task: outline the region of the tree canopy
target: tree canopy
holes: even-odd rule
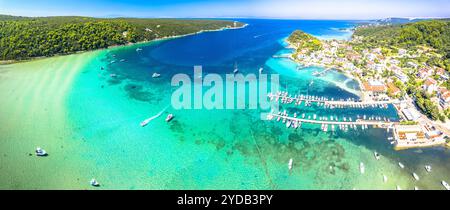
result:
[[[79,51],[93,50],[115,45],[120,45],[144,41],[150,41],[158,38],[195,33],[204,30],[211,30],[229,27],[234,27],[234,21],[214,20],[184,19],[150,19],[128,18],[114,18],[112,19],[68,16],[62,17],[41,17],[35,18],[0,15],[0,60],[18,60],[44,56],[51,56],[57,54],[67,54]],[[235,26],[243,26],[241,22]]]

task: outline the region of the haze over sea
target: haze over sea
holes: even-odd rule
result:
[[[0,113],[0,189],[90,189],[89,180],[95,177],[102,185],[101,189],[361,189],[395,189],[398,184],[403,189],[443,189],[440,180],[450,181],[450,151],[440,148],[434,148],[394,151],[387,138],[392,134],[383,129],[374,129],[351,131],[322,132],[319,125],[303,125],[301,129],[287,129],[285,124],[260,120],[260,110],[174,110],[171,106],[171,94],[177,88],[170,85],[172,76],[179,73],[193,74],[193,65],[203,65],[203,73],[230,74],[236,64],[241,74],[256,73],[263,66],[265,74],[280,74],[280,87],[288,92],[346,99],[356,98],[359,91],[357,83],[336,71],[330,71],[323,77],[313,77],[311,73],[321,68],[313,67],[297,70],[298,65],[285,58],[272,57],[290,52],[283,40],[297,28],[321,38],[349,39],[352,33],[347,30],[357,23],[353,21],[238,19],[248,24],[247,28],[204,33],[186,37],[45,59],[10,65],[0,66],[0,95],[2,102]],[[392,120],[399,120],[394,109],[339,109],[329,110],[314,106],[310,107],[281,107],[291,112],[322,116],[353,116],[362,115],[388,117]],[[39,145],[51,154],[44,159],[31,155]],[[162,112],[161,116],[143,128],[138,125],[143,120]],[[163,120],[170,112],[176,116],[169,124]],[[295,161],[292,172],[287,171],[290,157]],[[429,164],[434,168],[430,174],[425,171],[424,164]],[[359,170],[360,161],[367,167],[363,175]],[[374,158],[374,150],[383,155],[379,161]],[[414,181],[412,171],[420,176],[420,181]],[[154,72],[161,73],[161,78],[151,78]],[[402,170],[398,165],[399,161],[406,166]],[[383,183],[383,174],[389,178]]]

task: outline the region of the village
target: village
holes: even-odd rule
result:
[[[438,59],[442,57],[432,49],[424,46],[410,50],[398,48],[366,48],[361,45],[363,38],[355,36],[350,40],[320,40],[320,44],[309,35],[300,35],[303,39],[307,38],[303,45],[288,40],[289,48],[295,49],[295,53],[291,54],[291,58],[305,67],[318,66],[327,69],[335,69],[358,81],[362,93],[361,100],[366,103],[376,101],[393,101],[401,121],[394,126],[395,149],[402,149],[443,145],[450,147],[448,139],[450,135],[450,124],[448,119],[450,111],[450,91],[445,87],[445,83],[449,78],[448,72],[441,67],[430,65],[423,61],[423,57],[434,57]],[[428,98],[426,102],[407,91],[408,85],[421,92]],[[315,46],[311,47],[305,47],[306,42],[314,42]],[[322,73],[314,72],[314,76],[322,76]],[[420,107],[419,103],[426,104],[425,109]],[[435,116],[430,117],[431,113]]]

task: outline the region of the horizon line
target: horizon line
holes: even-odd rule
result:
[[[103,18],[107,19],[122,18],[127,18],[150,19],[208,19],[261,19],[284,20],[332,20],[363,21],[380,20],[393,18],[410,19],[408,20],[421,19],[450,19],[450,17],[437,17],[439,16],[434,17],[428,16],[430,17],[408,17],[396,16],[364,19],[362,18],[349,19],[345,18],[319,18],[297,17],[282,17],[260,16],[225,16],[221,17],[219,16],[191,17],[187,16],[185,17],[163,16],[138,16],[116,15],[106,15],[96,16],[74,15],[70,14],[66,15],[56,15],[28,16],[24,15],[4,14],[0,14],[1,15],[17,17],[27,17],[31,18],[48,17],[80,17]]]

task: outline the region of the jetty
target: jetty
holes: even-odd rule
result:
[[[328,125],[338,125],[367,126],[375,126],[385,128],[390,128],[397,124],[396,122],[391,122],[372,120],[368,120],[358,119],[354,121],[337,121],[325,120],[305,119],[293,117],[289,117],[288,115],[284,114],[277,114],[271,113],[267,115],[267,119],[269,120],[281,118],[284,121],[288,121],[288,120],[292,122],[317,124]]]
[[[294,105],[300,105],[304,102],[307,107],[312,103],[316,103],[320,106],[325,106],[325,108],[344,108],[348,107],[357,108],[366,108],[370,107],[375,108],[377,107],[382,108],[388,108],[388,104],[398,104],[402,102],[399,100],[374,101],[365,101],[359,100],[352,98],[335,100],[334,98],[330,98],[317,96],[307,95],[296,95],[292,96],[287,92],[280,91],[276,93],[269,93],[268,97],[271,102],[280,102],[283,104],[290,104],[294,103]]]

